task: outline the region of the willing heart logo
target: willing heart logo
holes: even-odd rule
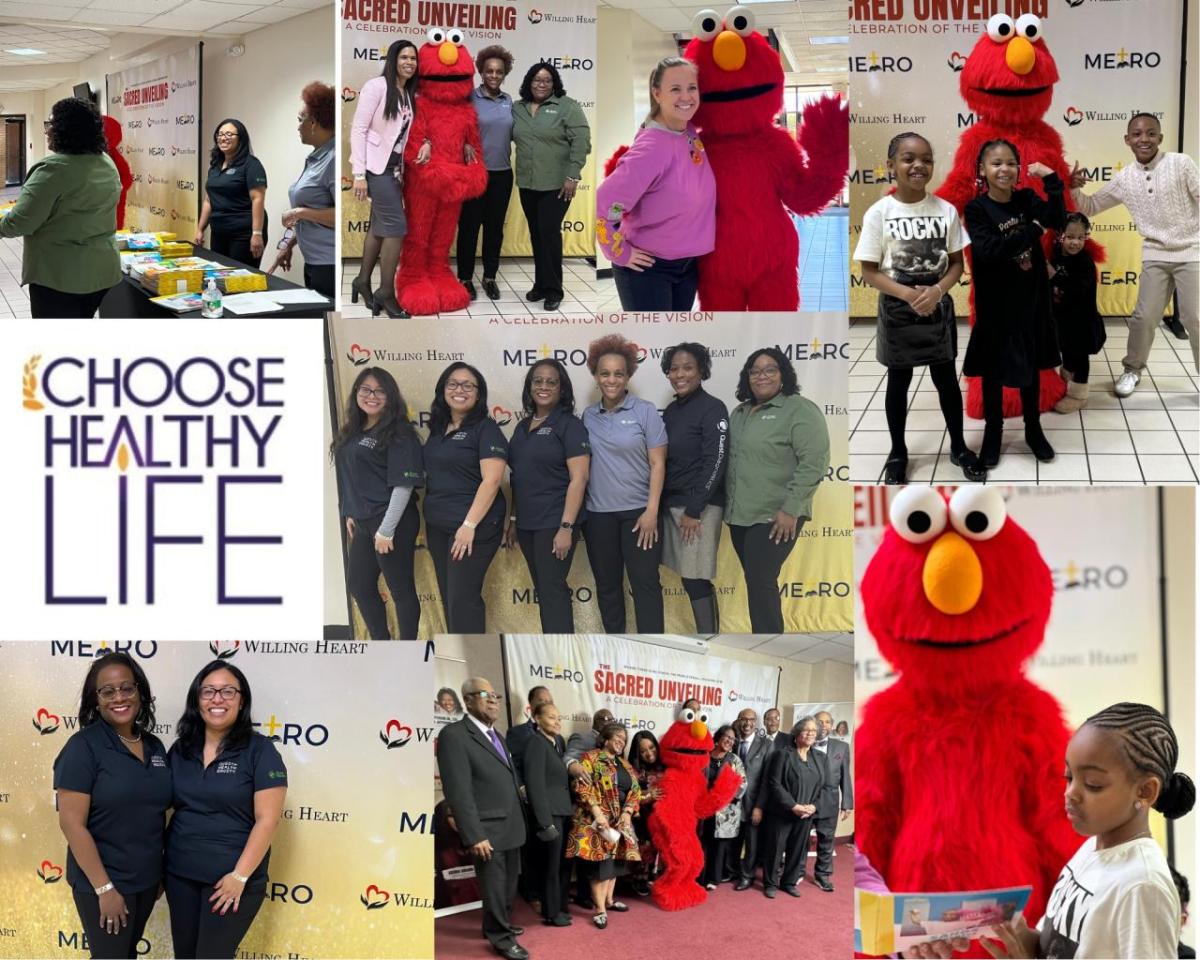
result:
[[[543,14],[536,9],[531,9],[527,16],[530,23],[535,24],[541,23],[543,19]]]
[[[61,722],[61,718],[43,707],[38,709],[32,721],[35,728],[42,735],[50,734],[54,732],[58,729]]]
[[[240,647],[241,641],[211,641],[209,645],[211,653],[219,659],[224,660],[232,658],[237,652]]]
[[[343,102],[353,102],[357,96],[357,91],[352,88],[347,86],[348,87],[343,87],[342,94],[342,98]]]
[[[380,889],[376,884],[368,885],[359,899],[368,910],[380,909],[386,906],[390,900],[390,892]]]
[[[403,724],[395,718],[389,720],[379,735],[388,750],[405,746],[413,735],[413,730],[410,726]]]
[[[491,416],[499,426],[506,426],[513,420],[513,412],[500,405],[492,407]]]
[[[357,343],[352,343],[346,355],[353,365],[358,366],[364,365],[369,361],[371,354],[370,349]]]
[[[954,50],[947,59],[947,63],[951,70],[955,72],[961,72],[965,66],[966,58],[958,52]]]
[[[37,876],[46,884],[56,883],[63,877],[63,867],[54,864],[48,860],[43,860],[37,871]]]
[[[1070,126],[1075,126],[1082,122],[1084,116],[1082,112],[1073,106],[1069,106],[1064,113],[1063,118],[1066,123]]]

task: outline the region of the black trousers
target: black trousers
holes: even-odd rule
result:
[[[512,907],[516,892],[521,860],[520,848],[500,851],[494,851],[490,860],[484,861],[475,857],[475,867],[482,900],[482,935],[495,947],[505,949],[515,942],[510,920]]]
[[[605,631],[609,633],[623,633],[626,628],[626,607],[623,587],[626,571],[633,595],[637,633],[662,633],[664,628],[663,597],[658,573],[662,555],[661,514],[659,520],[660,537],[649,551],[639,547],[632,526],[643,510],[632,510],[612,513],[590,512],[584,525],[584,536],[596,586],[597,600]]]
[[[624,266],[614,265],[613,270],[615,284],[623,310],[646,311],[670,311],[691,310],[694,303],[698,282],[698,259],[689,257],[680,259],[656,259],[654,264],[640,272]]]
[[[573,534],[571,550],[563,560],[559,560],[552,551],[552,544],[558,529],[527,531],[517,529],[518,542],[529,569],[538,598],[540,620],[543,633],[574,634],[571,591],[567,584],[567,576],[570,570],[577,541]]]
[[[483,231],[482,255],[483,277],[495,279],[498,272],[504,225],[513,187],[513,171],[509,170],[488,171],[487,185],[482,196],[463,202],[460,213],[456,246],[456,262],[458,279],[465,281],[471,280],[474,273],[477,242],[481,226]]]
[[[742,824],[738,842],[738,849],[742,854],[737,864],[737,872],[740,879],[753,881],[760,854],[759,834],[762,826],[754,826],[747,817]]]
[[[322,265],[312,265],[305,263],[303,270],[304,283],[306,287],[322,294],[336,301],[335,276],[335,268],[334,264]]]
[[[263,255],[253,256],[250,248],[251,228],[235,230],[222,230],[210,224],[210,248],[213,252],[228,256],[248,266],[259,268]],[[264,252],[267,244],[267,230],[264,223],[263,236]]]
[[[774,817],[765,823],[767,829],[768,841],[764,879],[764,888],[791,887],[799,882],[804,873],[810,836],[814,823],[814,817],[799,818],[790,815],[786,818]],[[783,862],[786,856],[786,868]]]
[[[736,840],[732,838],[718,838],[715,834],[715,818],[709,818],[703,824],[702,844],[704,856],[704,865],[700,880],[701,884],[719,884],[724,873],[728,854]]]
[[[939,394],[939,405],[946,423],[952,451],[956,453],[964,450],[962,397],[960,393],[953,360],[948,360],[928,365],[929,376]],[[891,456],[907,456],[907,451],[904,437],[908,405],[908,391],[913,375],[914,367],[888,367],[885,399],[885,413],[891,440]]]
[[[415,545],[421,523],[416,504],[410,500],[393,534],[393,550],[385,555],[375,551],[374,538],[384,515],[356,521],[356,534],[350,541],[347,576],[348,588],[364,619],[370,638],[374,640],[390,640],[384,601],[379,594],[378,579],[382,572],[396,608],[400,640],[413,640],[417,638],[420,616],[420,605],[415,585],[414,566]]]
[[[62,292],[39,284],[29,283],[29,292],[31,315],[33,319],[90,318],[94,317],[102,300],[111,288],[106,288],[86,294],[77,294]]]
[[[83,891],[72,887],[72,893],[92,958],[111,960],[133,960],[138,957],[138,945],[155,904],[158,892],[156,887],[124,897],[128,913],[126,925],[110,933],[100,925],[99,897],[89,889]]]
[[[542,914],[545,919],[552,919],[562,913],[567,913],[568,889],[570,869],[563,856],[570,817],[556,816],[552,818],[559,835],[552,841],[537,840],[535,833],[530,834],[535,845],[537,861],[536,874],[539,885],[537,891],[542,903]]]
[[[775,543],[768,537],[772,523],[762,523],[749,526],[729,525],[731,540],[744,572],[752,633],[784,633],[784,626],[778,582],[779,572],[795,545],[795,540]]]
[[[528,223],[535,264],[535,278],[533,289],[545,295],[546,299],[561,299],[563,295],[562,264],[562,237],[561,226],[570,202],[558,197],[559,190],[538,191],[521,188],[519,192],[522,208]]]
[[[213,912],[209,898],[214,891],[214,884],[191,880],[168,873],[165,883],[170,915],[174,956],[180,960],[200,958],[215,960],[231,960],[235,957],[238,947],[254,920],[265,898],[265,889],[247,890],[242,894],[236,914],[231,909],[223,915]]]
[[[814,826],[817,837],[817,854],[813,877],[829,879],[833,871],[833,849],[836,830],[840,815],[836,812],[832,817],[816,817]]]
[[[448,633],[481,634],[486,632],[486,605],[482,595],[484,581],[491,562],[500,546],[501,538],[500,524],[496,522],[484,522],[477,526],[471,555],[455,560],[450,557],[455,531],[426,526],[426,536],[442,600]]]

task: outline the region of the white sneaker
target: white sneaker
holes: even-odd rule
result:
[[[1140,381],[1140,375],[1134,371],[1126,370],[1118,379],[1115,384],[1115,392],[1118,397],[1129,397],[1134,391]]]

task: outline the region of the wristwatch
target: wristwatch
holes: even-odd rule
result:
[[[563,521],[559,523],[561,529],[569,530],[573,530],[574,526],[574,522]]]

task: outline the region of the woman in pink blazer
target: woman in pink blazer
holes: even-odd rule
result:
[[[402,195],[403,155],[414,116],[418,50],[410,40],[397,40],[389,46],[382,75],[366,82],[360,90],[350,136],[354,195],[358,200],[371,199],[371,215],[358,276],[351,283],[353,303],[362,297],[374,317],[384,310],[390,317],[401,318],[409,316],[395,300],[394,280],[400,255],[402,239],[407,231]],[[377,262],[381,262],[381,287],[372,293],[372,274]]]

